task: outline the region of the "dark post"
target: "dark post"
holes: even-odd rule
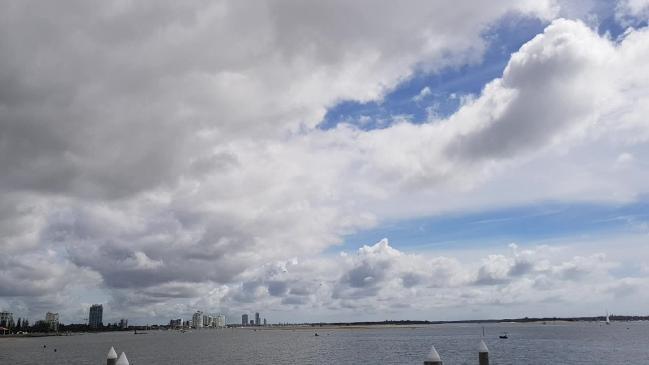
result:
[[[489,365],[489,351],[484,341],[482,340],[480,341],[479,350],[479,365]]]
[[[117,357],[118,359],[115,349],[114,351],[114,347],[111,346],[111,347],[107,355],[107,365],[116,365],[117,361]]]
[[[439,354],[438,353],[433,344],[429,353],[424,361],[424,365],[442,365],[442,361]]]

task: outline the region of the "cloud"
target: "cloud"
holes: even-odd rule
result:
[[[401,313],[410,310],[432,313],[458,307],[478,305],[486,306],[502,304],[521,306],[550,301],[563,304],[567,308],[574,307],[578,301],[596,302],[625,295],[642,282],[630,278],[620,281],[613,274],[619,263],[592,249],[586,255],[575,255],[569,246],[533,246],[522,248],[511,244],[508,252],[496,252],[475,260],[439,256],[432,252],[416,254],[405,253],[394,248],[384,239],[373,245],[360,247],[355,253],[306,260],[292,264],[288,269],[271,275],[264,269],[251,271],[247,280],[224,297],[220,302],[230,308],[237,308],[243,312],[261,307],[280,314],[285,305],[289,305],[296,311],[306,310],[318,312],[333,311],[349,319],[356,313],[372,316]]]
[[[418,102],[420,102],[431,95],[432,95],[432,91],[431,91],[430,87],[427,86],[420,90],[420,91],[414,98],[413,96],[413,101]]]
[[[500,2],[478,10],[470,1],[450,8],[443,17],[438,15],[439,5],[421,2],[396,7],[392,4],[370,4],[376,11],[372,17],[364,17],[368,4],[341,2],[305,6],[298,2],[274,2],[261,6],[236,2],[190,2],[179,5],[146,2],[135,4],[107,2],[95,7],[73,1],[55,6],[22,4],[5,7],[0,23],[2,53],[13,55],[0,61],[0,79],[5,86],[0,93],[0,178],[3,248],[23,255],[53,248],[57,259],[100,274],[106,287],[115,289],[160,287],[174,282],[230,283],[248,268],[289,252],[298,254],[320,250],[340,240],[340,235],[374,223],[372,213],[337,207],[347,162],[328,160],[325,146],[314,155],[303,148],[319,148],[300,141],[303,131],[313,132],[328,107],[341,100],[375,101],[418,69],[433,70],[478,59],[485,46],[480,34],[483,27],[512,11],[547,18],[555,11],[547,2]],[[321,173],[310,172],[305,166],[320,166]]]
[[[197,1],[178,4],[106,2],[97,7],[75,2],[53,5],[16,4],[0,14],[0,53],[9,55],[0,64],[0,152],[0,246],[15,258],[1,265],[7,278],[0,291],[5,300],[36,301],[70,289],[64,278],[74,275],[85,278],[75,285],[99,286],[114,309],[140,316],[163,316],[198,305],[248,309],[255,303],[327,309],[424,307],[425,300],[442,307],[453,300],[466,303],[494,303],[487,291],[496,286],[505,293],[498,300],[543,299],[528,290],[534,287],[553,288],[558,282],[583,282],[607,259],[587,255],[553,264],[521,251],[515,257],[494,253],[469,268],[453,257],[425,256],[399,251],[385,241],[332,261],[319,253],[342,242],[344,236],[389,220],[553,199],[626,201],[646,191],[646,173],[642,169],[612,170],[609,166],[634,163],[647,154],[646,94],[649,82],[647,29],[630,30],[618,41],[599,35],[579,21],[557,19],[512,56],[503,74],[447,118],[421,122],[402,117],[381,129],[366,131],[344,124],[326,131],[317,128],[328,108],[343,100],[380,101],[388,92],[417,72],[438,72],[445,67],[478,62],[487,45],[480,35],[486,26],[513,12],[549,20],[557,13],[553,1],[499,1],[485,6],[462,0],[452,7],[428,2],[393,3],[331,2],[316,5],[285,1],[260,4]],[[604,165],[584,168],[595,155]],[[420,295],[422,302],[410,303],[403,298]],[[368,6],[377,11],[365,17]]]
[[[634,25],[639,19],[640,21],[649,19],[649,1],[645,0],[621,0],[617,2],[615,16],[619,22],[626,26]]]
[[[471,131],[464,133],[451,145],[452,151],[464,158],[500,158],[517,155],[528,150],[535,150],[556,140],[560,134],[569,134],[595,119],[590,113],[606,98],[605,86],[609,79],[601,71],[609,65],[610,60],[614,55],[614,47],[606,40],[601,38],[584,25],[569,21],[557,20],[540,35],[526,44],[512,56],[501,79],[487,86],[481,99],[474,107],[485,107],[491,109],[490,118],[482,121]],[[492,103],[499,104],[495,109]]]

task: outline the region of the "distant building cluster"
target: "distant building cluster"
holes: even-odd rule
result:
[[[129,326],[128,319],[122,318],[117,322],[104,325],[104,309],[102,304],[92,304],[88,310],[88,314],[87,323],[81,324],[71,324],[65,325],[60,323],[59,313],[51,312],[46,312],[44,320],[38,320],[34,325],[30,326],[27,319],[18,318],[17,322],[14,322],[13,313],[8,311],[0,311],[0,335],[8,333],[47,332],[59,332],[60,328],[63,332],[77,331],[98,330],[104,331],[150,329],[182,329],[223,328],[227,327],[225,315],[220,313],[216,314],[212,314],[201,311],[196,311],[189,319],[185,321],[181,318],[171,319],[168,325],[163,325]],[[247,313],[242,316],[242,325],[247,326],[266,326],[267,322],[265,318],[261,318],[260,313],[255,313],[254,318],[249,320]],[[231,326],[236,326],[236,324],[231,324]]]
[[[41,320],[37,320],[35,324],[30,327],[30,323],[26,318],[24,319],[18,318],[18,320],[14,322],[13,312],[3,311],[0,314],[0,333],[4,333],[8,332],[13,333],[21,333],[28,330],[35,332],[58,332],[60,323],[58,313],[48,312],[45,314],[45,318]]]
[[[174,319],[170,320],[169,325],[170,328],[179,329],[177,328],[182,328],[184,325],[182,319],[178,318],[180,319]]]
[[[254,319],[249,319],[249,318],[248,314],[242,314],[242,318],[241,325],[244,326],[266,326],[267,322],[266,318],[261,318],[259,313],[257,312],[255,315]]]
[[[14,321],[13,312],[3,311],[0,314],[0,332],[4,333],[8,331],[13,332],[19,332],[28,328],[29,328],[29,320],[18,318],[17,322]],[[43,332],[49,331],[58,332],[59,328],[59,314],[57,313],[47,312],[44,320],[38,320],[34,327],[36,331]]]
[[[128,319],[122,318],[117,322],[112,323],[108,323],[106,327],[104,326],[103,315],[103,304],[94,304],[89,307],[88,326],[89,329],[98,330],[102,330],[106,329],[111,330],[127,330],[129,327],[128,323]]]
[[[198,329],[201,328],[221,328],[226,327],[225,315],[221,314],[208,314],[201,311],[196,311],[192,317],[191,323],[186,323],[183,325],[181,319],[171,320],[170,322],[170,326],[175,327],[189,327]]]

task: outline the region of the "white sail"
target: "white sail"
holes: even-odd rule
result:
[[[606,324],[610,324],[610,319],[608,311],[606,313]]]

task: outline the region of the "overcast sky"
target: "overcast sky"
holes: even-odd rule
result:
[[[35,322],[48,311],[60,312],[63,323],[83,322],[91,303],[104,303],[104,322],[127,318],[133,323],[153,323],[188,317],[196,310],[227,314],[229,322],[238,322],[242,313],[259,312],[271,322],[412,319],[439,320],[539,316],[649,314],[649,0],[591,1],[514,0],[394,1],[4,1],[0,5],[0,308]]]

